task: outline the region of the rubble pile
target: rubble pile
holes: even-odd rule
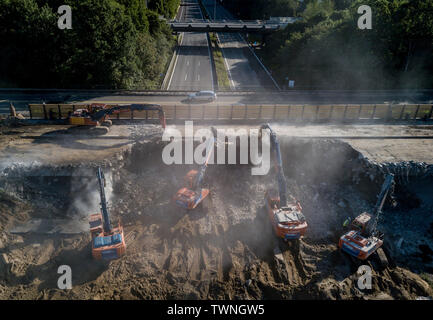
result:
[[[297,245],[278,243],[264,209],[264,192],[276,183],[273,168],[267,176],[251,176],[251,165],[210,165],[203,184],[212,191],[200,211],[186,212],[173,205],[171,198],[183,184],[183,177],[194,165],[167,166],[162,162],[161,151],[164,145],[160,140],[142,136],[137,126],[134,130],[137,140],[131,149],[104,161],[106,177],[110,184],[106,190],[113,221],[121,220],[124,226],[128,253],[121,259],[103,265],[91,259],[88,233],[64,235],[56,234],[13,234],[8,227],[18,218],[22,221],[38,218],[78,219],[96,211],[99,204],[98,197],[92,195],[96,163],[54,167],[35,165],[24,167],[17,164],[4,170],[0,176],[0,254],[0,297],[6,299],[65,299],[240,299],[411,299],[433,296],[432,287],[417,274],[429,273],[431,251],[428,247],[433,235],[428,221],[432,221],[429,199],[425,191],[432,183],[429,177],[432,168],[424,164],[410,163],[396,165],[411,168],[400,173],[392,164],[374,164],[345,142],[330,140],[321,141],[289,138],[280,139],[288,191],[301,202],[309,227],[306,237]],[[397,266],[374,271],[372,290],[362,291],[357,288],[356,267],[348,257],[336,248],[344,219],[372,209],[386,170],[395,170],[396,176],[409,177],[404,186],[419,201],[418,206],[406,204],[405,210],[387,208],[379,226],[387,235]],[[74,271],[74,287],[66,292],[56,289],[58,264],[69,264]],[[401,202],[401,189],[395,198]]]

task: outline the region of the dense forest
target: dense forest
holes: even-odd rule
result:
[[[0,42],[2,47],[0,51],[0,87],[43,87],[66,88],[103,88],[142,89],[157,88],[161,81],[175,42],[169,28],[162,19],[173,17],[181,0],[17,0],[0,0]],[[60,16],[57,12],[58,7],[66,4],[72,7],[72,29],[58,29],[57,22]]]
[[[275,77],[283,86],[287,85],[287,79],[295,80],[295,86],[299,88],[373,89],[386,88],[433,88],[433,0],[306,0],[302,1],[292,0],[232,0],[222,2],[230,10],[241,19],[266,19],[272,16],[294,16],[302,18],[297,22],[287,26],[284,30],[268,37],[262,51],[261,55]],[[357,12],[360,5],[369,5],[372,9],[372,29],[359,30],[357,22],[360,16]]]

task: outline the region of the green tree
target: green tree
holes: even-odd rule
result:
[[[160,74],[163,73],[173,47],[174,40],[167,25],[158,18],[158,14],[146,8],[144,1],[138,0],[131,1],[117,0],[64,0],[60,2],[56,0],[43,1],[37,0],[1,0],[0,5],[0,40],[3,45],[0,54],[0,83],[7,86],[30,87],[143,88],[155,88],[161,80]],[[60,30],[57,26],[57,9],[60,4],[69,4],[72,8],[72,30]]]

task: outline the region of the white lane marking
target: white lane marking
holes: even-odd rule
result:
[[[178,52],[176,52],[176,56],[174,65],[172,73],[170,77],[169,84],[168,82],[167,90],[169,90],[173,76],[175,72],[178,59]],[[181,36],[181,41],[179,45],[179,47],[181,46],[183,42],[184,35],[183,33],[178,35]],[[175,49],[178,50],[178,48]]]
[[[200,75],[198,75],[198,81],[200,81]]]
[[[189,61],[187,61],[187,66],[189,66]]]
[[[208,33],[206,33],[207,46],[208,52],[209,57],[210,61],[211,78],[212,92],[214,89],[214,80],[212,64],[212,60],[210,48],[210,39]],[[202,7],[199,7],[199,11],[201,16],[201,19],[204,20],[203,14],[201,8]]]
[[[187,74],[185,74],[185,82],[187,79]]]
[[[237,37],[240,41],[238,42],[241,44],[245,44],[248,48],[253,54],[259,63],[263,68],[265,72],[266,72],[273,82],[275,86],[279,89],[280,89],[278,85],[270,74],[267,69],[260,60],[257,56],[254,51],[248,43],[242,36],[240,33],[236,33],[235,32],[233,42],[234,40],[235,42]],[[225,9],[221,11],[223,11],[223,18],[230,19]],[[227,67],[227,64],[226,67],[228,71],[229,77],[230,79],[231,77],[230,72]],[[221,46],[221,50],[224,58],[224,54]],[[223,38],[227,35],[222,34]],[[228,36],[233,37],[233,34]],[[216,34],[217,36],[218,38],[218,34]],[[230,83],[232,85],[231,80]],[[224,60],[225,62],[225,57]]]
[[[200,66],[200,60],[198,63],[198,66]]]

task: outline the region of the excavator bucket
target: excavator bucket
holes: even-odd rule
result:
[[[103,232],[103,221],[102,214],[98,213],[96,214],[94,214],[90,215],[89,220],[90,232],[92,236],[92,239],[98,235],[99,234]]]
[[[187,188],[193,189],[194,187],[195,181],[197,177],[198,171],[196,170],[190,170],[184,178],[185,185],[189,187]]]

